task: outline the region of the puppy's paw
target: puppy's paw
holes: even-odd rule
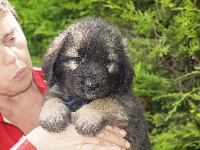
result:
[[[45,102],[42,108],[39,119],[40,126],[44,128],[46,130],[52,132],[60,132],[64,130],[70,122],[71,116],[70,112],[67,106],[61,102],[61,100],[54,98]]]
[[[102,114],[94,110],[91,111],[89,108],[90,107],[82,107],[82,108],[76,111],[75,116],[74,114],[72,121],[73,119],[73,124],[74,124],[76,129],[78,133],[84,136],[94,136],[102,130],[105,126],[107,122],[107,121],[103,116]]]

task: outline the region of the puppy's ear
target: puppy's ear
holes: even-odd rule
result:
[[[59,50],[59,46],[57,45],[51,45],[49,49],[47,55],[46,53],[44,57],[43,57],[42,72],[43,70],[45,80],[46,80],[49,87],[53,86],[53,85],[55,81],[53,73],[54,64],[56,61],[57,55],[58,57]]]
[[[68,42],[68,38],[67,34],[65,34],[64,32],[62,33],[57,36],[49,47],[49,48],[43,58],[42,70],[44,74],[45,80],[46,80],[49,87],[51,87],[55,84],[55,80],[54,71],[56,66],[55,65],[58,60],[61,50],[66,48],[66,43]]]
[[[128,43],[126,39],[122,39],[122,47],[123,47],[120,55],[122,60],[121,63],[122,61],[120,68],[121,66],[120,83],[119,87],[121,92],[126,92],[130,89],[133,89],[131,88],[132,86],[132,82],[133,78],[135,75],[133,68],[134,66],[128,55],[129,51],[128,47]]]
[[[129,58],[128,57],[124,59],[121,66],[120,82],[120,87],[119,85],[120,91],[120,92],[124,92],[123,93],[128,91],[131,87],[132,86],[132,82],[134,74],[134,73],[130,60],[129,62]]]

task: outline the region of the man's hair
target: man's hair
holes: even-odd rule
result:
[[[14,8],[10,3],[8,0],[0,0],[0,13],[7,12],[11,12],[16,19],[18,19],[18,17]]]

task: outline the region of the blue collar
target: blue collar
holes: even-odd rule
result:
[[[75,97],[74,97],[69,101],[61,101],[62,103],[68,106],[71,106],[69,107],[73,110],[71,111],[75,111],[85,105],[89,103],[89,101],[85,101],[77,98]],[[72,107],[76,105],[76,108]]]

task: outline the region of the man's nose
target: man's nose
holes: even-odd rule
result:
[[[1,53],[3,54],[3,61],[5,65],[7,65],[15,63],[17,59],[17,55],[10,49],[12,48],[7,47],[3,47],[5,48],[1,51],[0,52]]]

